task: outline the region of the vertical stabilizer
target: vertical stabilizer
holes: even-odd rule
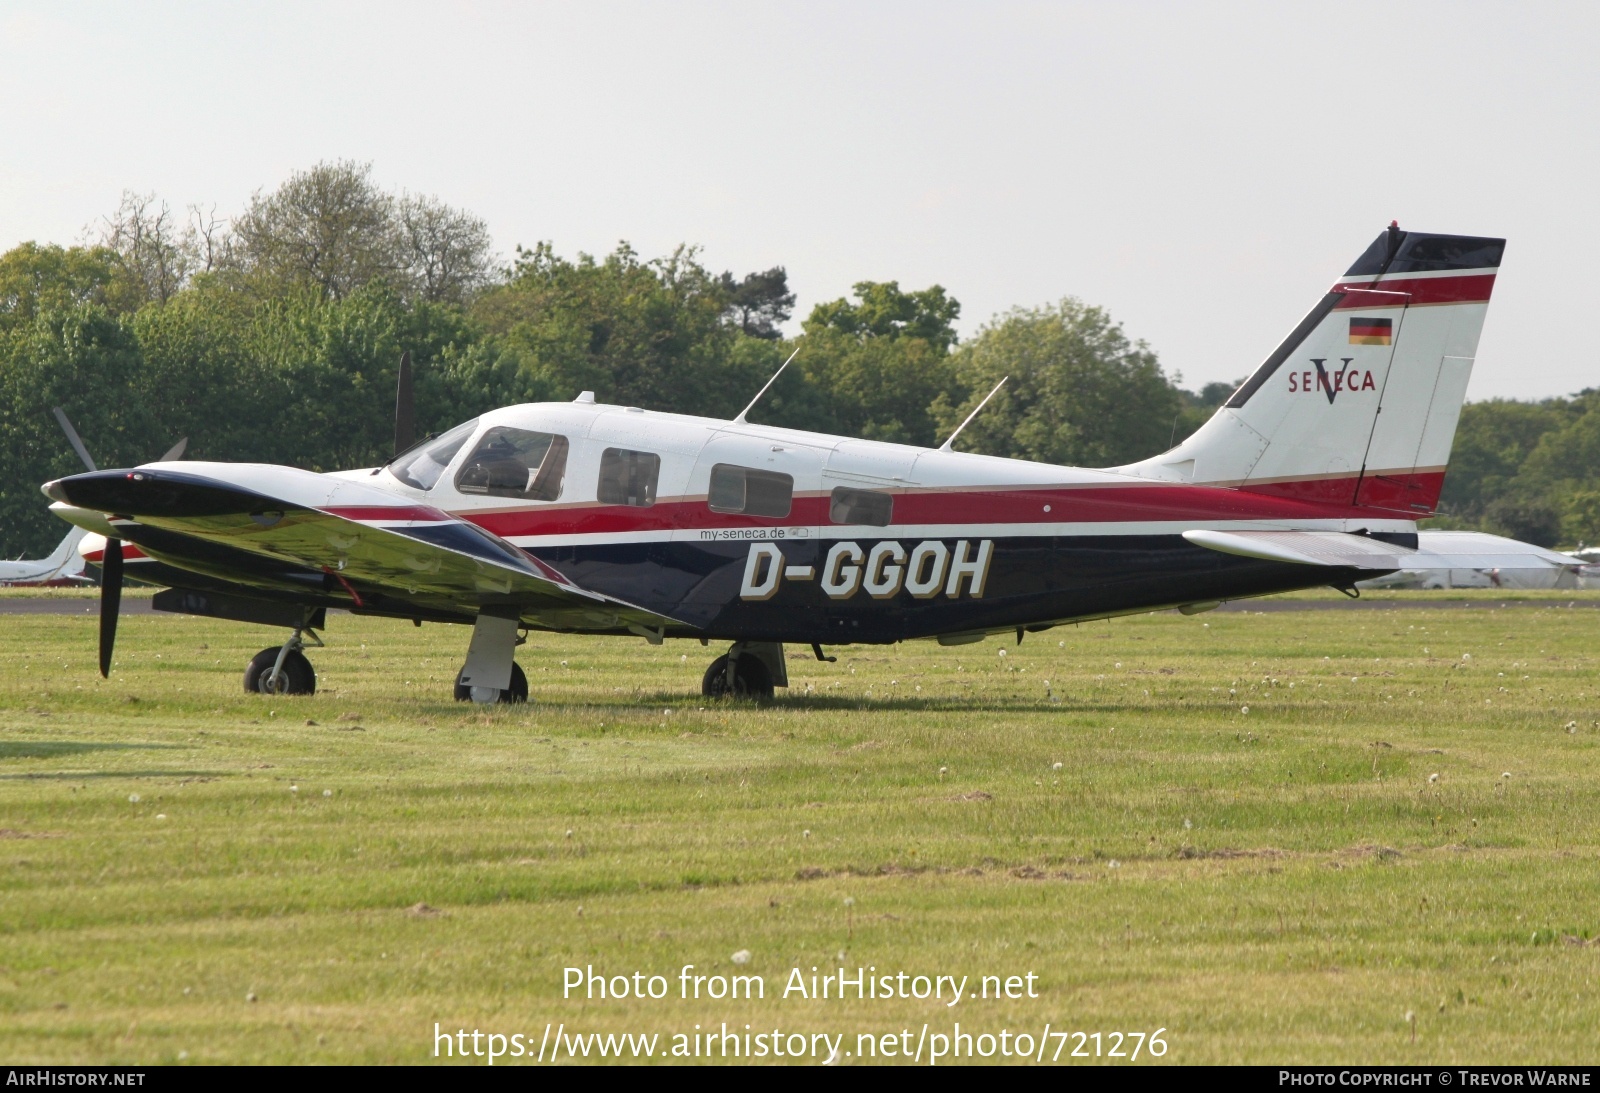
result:
[[[1120,470],[1146,477],[1233,487],[1248,491],[1382,509],[1419,518],[1435,511],[1487,306],[1505,243],[1500,239],[1405,232],[1394,226],[1382,234],[1204,426],[1172,451]]]

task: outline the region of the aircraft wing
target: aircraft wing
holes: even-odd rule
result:
[[[1526,543],[1478,533],[1452,533],[1449,539],[1422,539],[1419,548],[1410,548],[1351,533],[1303,530],[1235,531],[1191,530],[1182,535],[1193,544],[1224,553],[1261,560],[1298,564],[1385,571],[1417,569],[1486,569],[1540,566],[1574,566],[1582,563],[1573,557]]]
[[[286,562],[324,573],[360,608],[364,590],[401,598],[447,599],[466,609],[515,607],[523,619],[560,629],[659,628],[685,625],[677,620],[576,585],[563,574],[476,525],[360,481],[269,465],[185,463],[81,474],[47,484],[45,493],[68,506],[111,515],[111,529],[138,544],[146,528],[258,556],[281,566]]]

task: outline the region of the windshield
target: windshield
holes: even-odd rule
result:
[[[417,489],[431,490],[456,454],[477,428],[478,419],[473,419],[451,429],[438,437],[427,440],[396,457],[386,468],[398,480]]]

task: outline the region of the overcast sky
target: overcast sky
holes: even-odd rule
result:
[[[696,242],[709,266],[739,273],[784,264],[804,311],[866,279],[943,285],[962,302],[964,335],[1003,310],[1074,296],[1105,307],[1191,387],[1248,373],[1392,217],[1415,230],[1508,236],[1509,246],[1480,349],[1470,397],[1544,397],[1600,384],[1590,325],[1600,298],[1600,198],[1600,6],[1589,4],[1374,3],[1304,4],[700,3],[17,3],[0,0],[0,249],[31,239],[70,244],[128,188],[233,211],[295,170],[335,157],[369,161],[382,185],[432,194],[486,218],[502,253],[548,238],[562,254],[603,253],[625,238],[648,258]]]

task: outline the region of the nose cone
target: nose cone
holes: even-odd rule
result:
[[[103,470],[73,475],[45,483],[41,488],[45,495],[54,501],[102,512],[122,511],[114,502],[120,497],[125,499],[130,492],[129,488],[137,484],[132,480],[137,472],[127,470]]]

